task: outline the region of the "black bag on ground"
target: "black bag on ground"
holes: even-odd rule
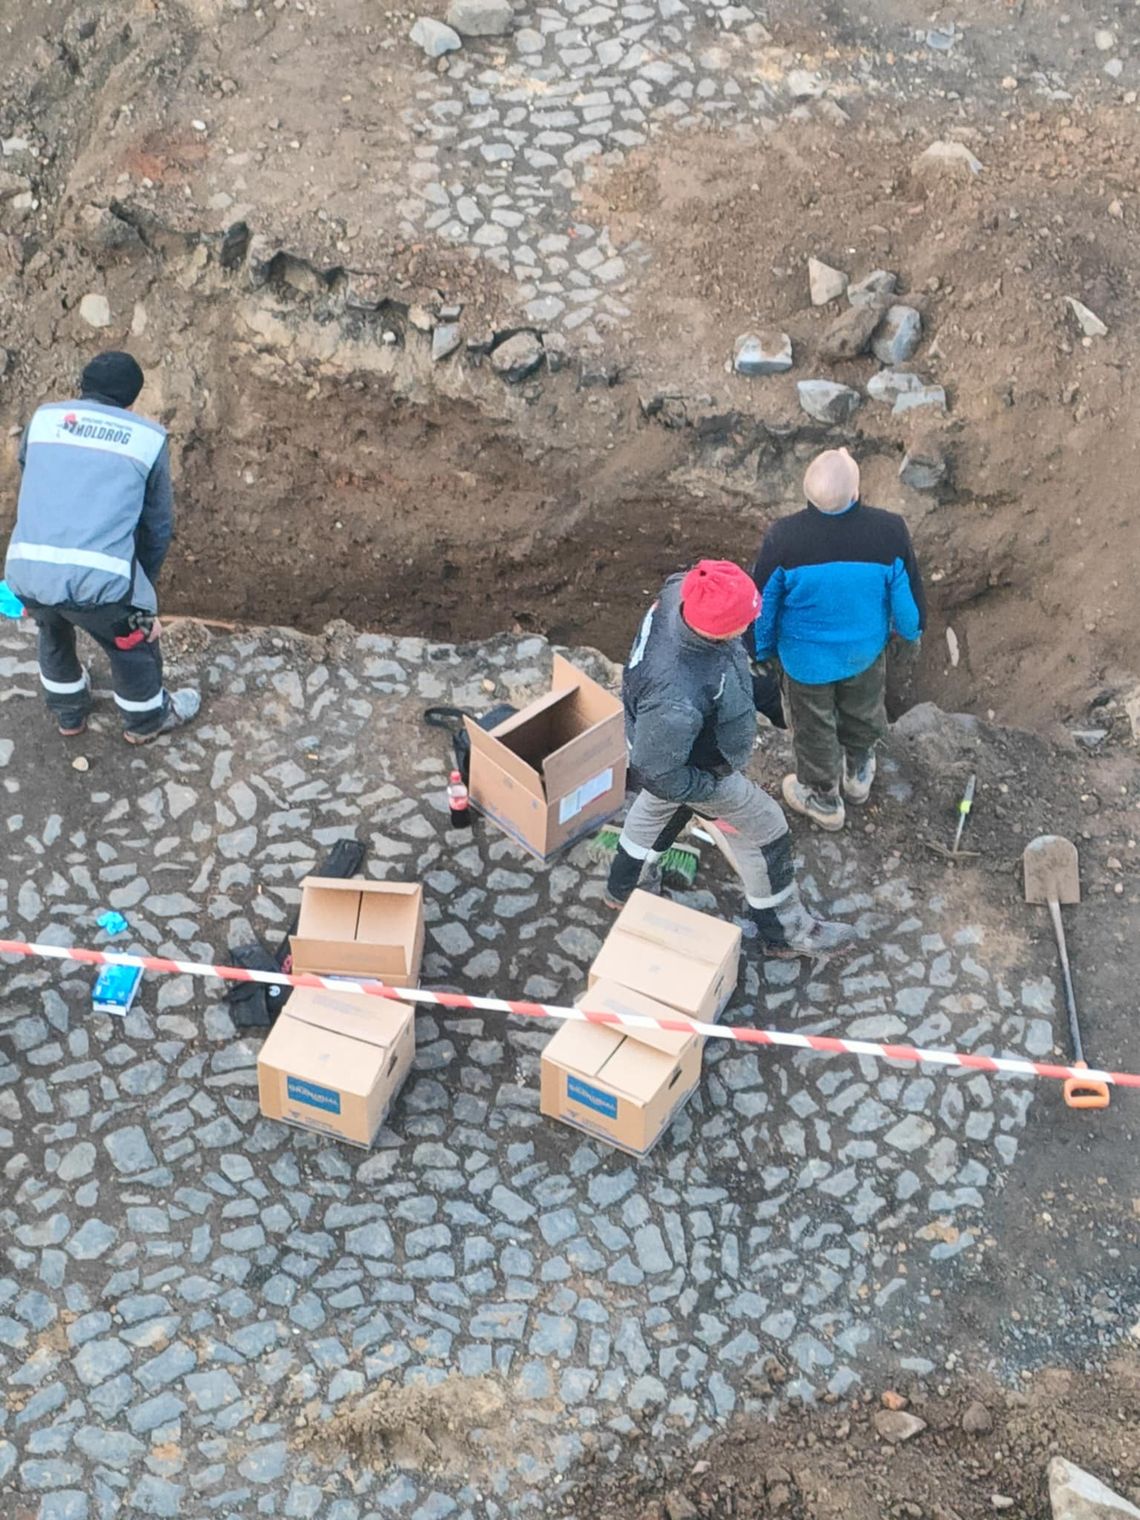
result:
[[[516,714],[517,709],[510,704],[502,703],[495,706],[482,716],[461,708],[450,706],[435,706],[424,709],[423,720],[431,726],[442,728],[451,734],[455,765],[465,785],[469,785],[470,767],[470,742],[463,721],[464,717],[470,717],[482,728],[489,731]]]
[[[226,994],[235,1026],[240,1030],[270,1028],[289,998],[293,989],[287,985],[237,982],[229,984]],[[239,946],[229,952],[231,964],[242,968],[273,973],[291,971],[292,959],[290,939],[297,927],[299,915],[295,913],[288,930],[273,954],[261,943]],[[324,878],[349,879],[359,873],[366,853],[366,846],[357,840],[347,838],[338,841],[321,864],[308,874]]]

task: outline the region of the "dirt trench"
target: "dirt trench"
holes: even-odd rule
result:
[[[245,222],[201,204],[202,134],[167,119],[168,96],[188,80],[226,100],[226,82],[202,72],[196,6],[104,36],[75,10],[54,50],[36,36],[38,5],[22,44],[36,67],[12,73],[10,121],[35,121],[37,140],[7,157],[14,193],[0,208],[0,289],[6,316],[0,373],[0,539],[14,515],[17,435],[40,399],[71,392],[81,362],[100,346],[129,346],[149,372],[141,406],[172,430],[180,524],[162,587],[166,611],[315,631],[329,621],[462,642],[520,629],[624,657],[641,611],[664,577],[705,554],[749,562],[768,522],[799,503],[802,468],[815,450],[844,441],[859,454],[867,499],[906,515],[930,589],[931,621],[918,660],[896,664],[895,710],[918,698],[1031,726],[1123,726],[1122,696],[1137,683],[1134,596],[1140,551],[1128,497],[1136,450],[1129,357],[1137,322],[1132,223],[1140,138],[1135,111],[1069,104],[1021,110],[983,129],[954,126],[984,159],[984,174],[925,177],[914,164],[933,126],[886,102],[851,122],[782,125],[757,142],[709,131],[661,139],[585,182],[574,214],[627,249],[649,250],[627,321],[600,350],[576,350],[560,333],[537,331],[538,367],[515,384],[497,374],[489,349],[520,327],[514,282],[492,264],[436,242],[394,238],[380,225],[348,252],[298,219],[297,187],[273,154]],[[867,397],[874,360],[825,361],[824,333],[844,304],[814,310],[807,297],[806,260],[823,256],[855,277],[877,266],[898,272],[898,294],[921,313],[923,339],[913,365],[947,390],[947,414],[915,425]],[[788,331],[796,360],[792,374],[750,381],[724,371],[735,335],[750,328]],[[824,428],[799,410],[794,382],[816,374],[861,388],[866,399],[847,425]],[[916,442],[941,454],[947,473],[931,491],[911,490],[898,470]],[[1106,320],[1107,337],[1080,338],[1064,298],[1076,291]],[[460,348],[436,364],[432,330],[449,306],[459,311]],[[81,314],[92,291],[107,299],[109,325],[94,330]],[[119,105],[147,82],[137,122],[120,121]],[[384,152],[398,159],[408,145],[395,133]]]

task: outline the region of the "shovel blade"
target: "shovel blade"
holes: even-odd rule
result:
[[[1079,861],[1076,846],[1063,836],[1043,835],[1033,840],[1026,848],[1023,855],[1025,900],[1031,904],[1045,904],[1052,900],[1062,905],[1078,904],[1080,899]]]

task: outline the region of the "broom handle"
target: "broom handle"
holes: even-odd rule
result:
[[[1051,897],[1048,902],[1061,963],[1066,1006],[1075,1061],[1080,1064],[1084,1059],[1079,1026],[1075,993],[1072,978],[1060,905],[1056,897]]]

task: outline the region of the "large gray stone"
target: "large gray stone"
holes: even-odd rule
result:
[[[106,296],[100,293],[88,293],[82,297],[79,306],[80,316],[87,325],[99,329],[111,326],[112,318],[110,306]]]
[[[887,368],[871,377],[867,384],[867,394],[873,400],[885,403],[893,406],[899,395],[924,389],[925,383],[920,376],[912,372]]]
[[[813,307],[826,305],[842,296],[848,285],[847,275],[813,257],[808,259],[808,271],[810,296]]]
[[[890,1444],[899,1444],[915,1437],[927,1428],[926,1421],[904,1410],[884,1410],[877,1411],[873,1418],[873,1423],[878,1434]]]
[[[791,339],[787,334],[769,332],[761,334],[750,333],[739,336],[734,345],[733,366],[737,373],[752,376],[760,376],[785,372],[792,368],[793,360]]]
[[[811,380],[798,383],[797,388],[801,408],[816,421],[831,425],[840,425],[848,421],[862,401],[860,394],[851,388],[837,383],[821,380]]]
[[[498,344],[490,354],[491,365],[508,383],[519,383],[537,370],[543,360],[543,346],[538,337],[531,332],[520,332]]]
[[[431,357],[435,363],[446,358],[460,346],[461,341],[460,330],[458,324],[444,324],[435,328],[432,335]]]
[[[437,58],[448,52],[460,49],[462,45],[461,38],[451,27],[431,18],[421,16],[416,20],[409,34],[410,40],[422,49],[427,56]]]
[[[1065,297],[1066,303],[1083,336],[1090,338],[1107,336],[1109,330],[1104,322],[1082,302],[1073,297]]]
[[[451,0],[446,16],[447,24],[462,36],[501,36],[510,30],[513,20],[513,11],[509,0]]]
[[[843,361],[855,358],[867,351],[870,346],[873,335],[881,320],[885,302],[873,300],[867,303],[851,306],[832,322],[821,337],[819,351],[822,358],[829,361]]]
[[[931,408],[942,412],[946,411],[946,395],[943,386],[925,385],[918,389],[901,392],[896,399],[892,414],[898,416],[920,408]]]
[[[1048,1471],[1049,1491],[1053,1520],[1140,1520],[1140,1510],[1091,1474],[1058,1455],[1050,1461]]]
[[[903,483],[917,490],[932,490],[945,478],[947,471],[946,459],[941,449],[935,441],[928,439],[916,439],[907,450],[899,470],[899,476]]]
[[[899,304],[889,308],[873,339],[872,348],[875,355],[884,365],[895,366],[904,363],[914,354],[921,337],[922,327],[920,313],[912,307]]]
[[[881,305],[896,291],[898,280],[897,274],[884,270],[875,270],[858,282],[848,286],[847,293],[851,306]]]
[[[912,167],[915,174],[921,177],[951,173],[967,176],[972,176],[982,172],[983,165],[963,142],[941,140],[933,143],[916,159]]]

